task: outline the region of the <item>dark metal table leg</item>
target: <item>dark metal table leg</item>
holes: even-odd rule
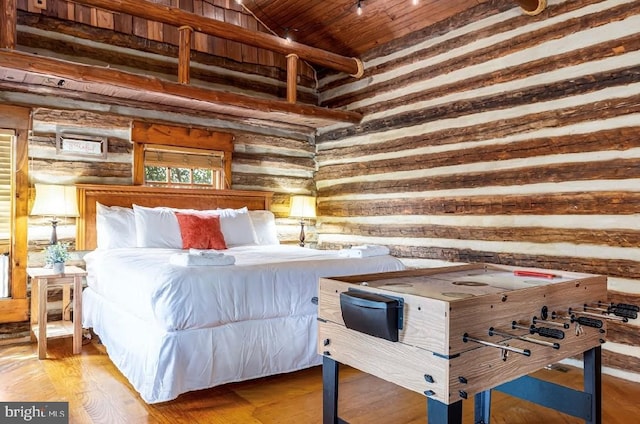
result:
[[[584,392],[592,395],[591,406],[591,420],[586,420],[586,424],[602,424],[601,404],[602,400],[601,397],[602,393],[601,388],[601,347],[599,346],[584,352]]]
[[[486,390],[475,395],[474,420],[474,424],[489,424],[490,422],[491,391],[492,390]]]
[[[427,424],[462,424],[462,400],[448,405],[427,397]]]
[[[340,422],[338,416],[338,391],[339,369],[339,363],[335,361],[327,356],[323,356],[323,363],[322,371],[323,377],[323,424],[337,424]]]

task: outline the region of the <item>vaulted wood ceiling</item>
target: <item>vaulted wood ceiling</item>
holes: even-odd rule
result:
[[[0,49],[0,90],[108,102],[110,98],[120,105],[190,113],[222,119],[243,120],[256,125],[302,132],[313,132],[318,128],[336,123],[357,123],[361,119],[357,113],[317,107],[316,77],[330,71],[322,65],[304,63],[298,70],[298,102],[292,105],[284,100],[284,82],[287,74],[285,52],[265,49],[261,44],[242,45],[230,38],[198,33],[198,26],[188,22],[196,31],[191,52],[192,59],[205,67],[225,68],[233,74],[210,73],[201,68],[191,70],[199,80],[209,84],[211,88],[197,88],[175,82],[175,59],[178,55],[178,26],[139,18],[135,12],[157,5],[164,7],[167,15],[182,16],[183,11],[218,22],[223,21],[263,35],[273,36],[277,45],[288,32],[297,44],[325,51],[327,56],[335,55],[362,58],[375,54],[376,48],[420,30],[488,0],[419,0],[415,5],[413,0],[360,0],[362,14],[357,13],[358,0],[149,0],[135,3],[137,10],[125,12],[116,9],[131,0],[97,1],[93,2],[68,0],[4,0],[4,4],[17,4],[17,52]],[[61,60],[79,63],[74,68]],[[257,81],[255,75],[273,82]],[[233,36],[233,29],[225,34]],[[215,89],[222,84],[227,88]]]
[[[358,0],[242,0],[243,6],[252,12],[267,26],[283,37],[288,31],[293,39],[299,42],[346,56],[360,57],[373,48],[420,30],[488,0],[403,0],[360,0],[362,14],[357,13]]]

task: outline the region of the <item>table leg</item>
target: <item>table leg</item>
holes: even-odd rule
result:
[[[70,308],[71,308],[70,301],[71,297],[70,296],[71,288],[71,284],[64,284],[62,290],[62,312],[63,310],[62,319],[65,321],[70,321],[71,317]]]
[[[448,405],[433,399],[427,397],[427,424],[462,424],[462,400],[456,402]]]
[[[339,363],[335,361],[327,356],[323,356],[323,363],[322,371],[323,375],[323,424],[337,424],[340,422],[338,416],[338,394],[339,372]]]
[[[474,423],[477,424],[489,424],[490,422],[491,391],[492,390],[486,390],[475,395],[475,403],[474,414],[475,418]]]
[[[591,420],[586,420],[587,424],[602,424],[601,405],[601,396],[602,392],[601,387],[601,347],[599,346],[584,352],[584,392],[590,394],[591,394]]]
[[[77,354],[81,353],[82,345],[82,277],[78,276],[74,276],[73,299],[73,353]]]
[[[39,310],[39,304],[38,300],[39,290],[38,278],[31,278],[31,298],[30,321],[30,334],[31,342],[37,342],[37,338],[35,332],[35,326],[38,322]]]
[[[47,324],[47,286],[48,284],[47,279],[38,279],[38,311],[37,309],[38,317],[38,355],[39,359],[45,359],[47,350],[47,336],[46,332]]]

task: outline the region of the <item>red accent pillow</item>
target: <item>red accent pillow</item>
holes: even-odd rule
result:
[[[183,249],[193,248],[200,249],[227,249],[226,243],[220,227],[220,217],[215,215],[205,215],[180,213],[176,212],[175,214],[178,221],[181,233]]]

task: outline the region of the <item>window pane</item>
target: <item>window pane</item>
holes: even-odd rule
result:
[[[191,170],[187,168],[170,168],[171,182],[174,183],[190,183]]]
[[[212,174],[213,174],[211,169],[194,169],[193,172],[193,180],[194,184],[202,184],[211,185],[212,183]]]
[[[165,167],[149,166],[145,166],[145,180],[149,182],[167,182],[167,168]]]
[[[144,150],[144,160],[145,182],[154,185],[180,186],[184,187],[193,186],[223,189],[225,186],[223,177],[224,173],[224,152],[199,149],[185,148],[173,146],[145,145]]]

